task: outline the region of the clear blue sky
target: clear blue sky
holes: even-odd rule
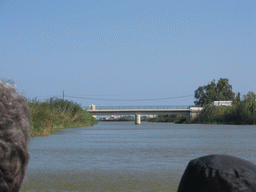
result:
[[[4,0],[0,0],[0,78],[13,81],[22,94],[29,99],[37,98],[42,100],[55,96],[62,98],[63,89],[66,96],[72,96],[88,98],[127,100],[170,98],[191,95],[193,96],[176,99],[143,101],[119,101],[65,98],[86,106],[91,104],[100,105],[194,105],[194,92],[199,86],[209,84],[213,79],[228,78],[234,92],[244,94],[250,91],[256,92],[256,0],[238,0],[107,0]]]

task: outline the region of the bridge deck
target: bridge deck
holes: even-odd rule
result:
[[[189,109],[113,109],[109,110],[86,110],[89,112],[94,115],[102,115],[119,114],[123,115],[130,114],[186,114],[190,113],[191,110]]]
[[[155,106],[95,106],[96,108],[94,109],[98,110],[102,110],[119,109],[187,109],[191,107],[192,106],[184,105],[180,106],[168,105],[161,105],[157,106],[157,105]],[[89,110],[91,109],[89,108],[91,107],[87,106],[85,107],[84,108],[84,109]]]

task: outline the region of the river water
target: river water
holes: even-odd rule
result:
[[[161,123],[154,123],[144,122],[140,125],[136,125],[132,122],[101,122],[97,125],[90,127],[64,129],[58,134],[42,137],[36,137],[31,139],[29,148],[30,152],[30,160],[25,181],[21,191],[49,191],[53,192],[62,191],[159,191],[176,191],[181,177],[187,165],[190,160],[202,156],[212,154],[224,154],[233,155],[250,161],[256,165],[256,126],[222,125],[205,125]]]

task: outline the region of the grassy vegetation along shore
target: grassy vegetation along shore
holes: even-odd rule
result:
[[[57,129],[75,127],[91,126],[97,124],[97,122],[92,116],[92,115],[77,104],[71,101],[54,98],[51,98],[45,102],[41,102],[34,100],[28,102],[28,106],[30,110],[31,116],[31,127],[30,134],[32,137],[37,136],[42,136],[49,135],[57,131]]]
[[[256,123],[256,113],[255,109],[256,109],[256,105],[255,104],[255,108],[248,106],[246,103],[240,102],[230,107],[220,106],[206,106],[196,118],[188,122],[188,123],[192,123],[213,124],[232,124],[251,125],[255,125]]]

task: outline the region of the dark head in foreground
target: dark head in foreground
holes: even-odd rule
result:
[[[179,185],[178,192],[189,192],[193,191],[202,192],[256,192],[256,165],[250,162],[236,157],[225,155],[210,155],[195,159],[190,161],[183,175]]]
[[[28,149],[29,136],[30,124],[30,115],[26,99],[16,92],[12,86],[0,80],[0,192],[15,192],[20,190],[24,177],[29,158]]]

